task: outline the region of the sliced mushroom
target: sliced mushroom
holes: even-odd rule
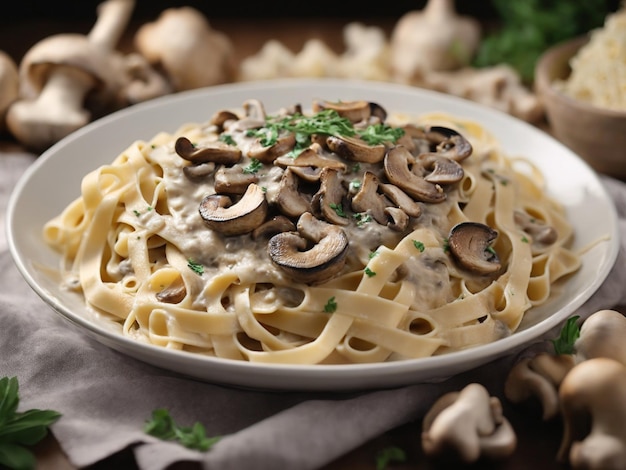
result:
[[[205,162],[207,163],[194,164],[183,167],[183,172],[188,179],[192,180],[201,180],[213,174],[215,170],[216,165],[212,162]]]
[[[356,213],[369,213],[379,224],[386,225],[388,221],[388,217],[385,211],[386,207],[390,205],[388,200],[381,194],[377,191],[380,185],[378,179],[374,173],[367,171],[363,175],[363,180],[358,191],[353,197],[351,201],[351,208]]]
[[[195,164],[210,162],[231,165],[237,163],[241,157],[241,151],[238,147],[229,145],[220,141],[216,141],[208,143],[201,147],[196,147],[187,137],[181,136],[175,141],[175,151],[180,157]]]
[[[279,233],[295,231],[297,226],[288,218],[282,215],[278,215],[265,222],[254,230],[252,234],[253,239],[265,238],[269,238]]]
[[[278,193],[276,197],[276,202],[280,211],[285,215],[292,217],[298,217],[305,212],[311,212],[311,202],[307,195],[299,190],[299,180],[295,173],[293,173],[289,167],[284,172],[280,180]]]
[[[404,231],[408,226],[409,218],[407,214],[401,209],[396,207],[387,207],[384,212],[389,216],[390,220],[386,225],[393,230],[398,231]]]
[[[387,183],[379,184],[380,191],[391,200],[395,206],[403,210],[408,215],[412,217],[419,217],[422,212],[421,206],[416,202],[400,188],[392,184]]]
[[[279,156],[274,162],[274,164],[284,167],[300,167],[331,168],[342,171],[346,171],[346,164],[338,160],[325,157],[321,155],[322,149],[321,145],[314,143],[301,152],[297,157],[285,156]]]
[[[274,144],[267,146],[262,143],[261,139],[258,139],[252,144],[247,152],[247,156],[258,160],[266,164],[273,163],[275,159],[291,151],[295,147],[296,141],[295,134],[290,133],[280,136]]]
[[[364,100],[330,102],[332,101],[319,101],[317,100],[313,102],[313,111],[316,113],[329,109],[336,111],[339,115],[349,120],[353,123],[369,120],[372,115],[383,121],[386,119],[387,115],[386,110],[376,103],[369,102]]]
[[[245,117],[237,120],[227,125],[226,129],[228,132],[243,131],[264,127],[266,120],[266,113],[262,102],[257,99],[251,99],[243,102],[243,108],[245,113]]]
[[[412,172],[409,166],[415,159],[405,146],[396,146],[388,150],[384,160],[384,164],[385,172],[389,181],[402,189],[408,194],[419,201],[433,203],[437,203],[442,202],[446,199],[446,195],[440,185],[429,182],[422,177],[417,175]]]
[[[424,177],[426,181],[437,184],[451,184],[460,181],[464,175],[463,167],[456,161],[444,156],[429,153],[418,156],[418,161],[427,169],[431,169],[430,173]]]
[[[366,163],[380,163],[385,157],[386,148],[383,144],[371,145],[359,138],[332,135],[327,137],[326,144],[331,151],[348,160]]]
[[[347,192],[342,185],[338,171],[331,168],[324,168],[320,175],[321,184],[319,191],[312,197],[312,207],[314,212],[318,213],[327,221],[337,225],[347,225],[349,220],[343,213],[343,199]]]
[[[498,232],[487,225],[476,222],[461,222],[453,227],[450,232],[448,237],[449,249],[453,256],[462,267],[480,274],[491,274],[500,270],[501,264],[496,252],[490,245],[498,237]]]
[[[167,303],[174,304],[180,303],[185,297],[187,293],[185,285],[181,281],[181,283],[174,284],[167,287],[155,295],[157,300],[161,302]]]
[[[324,282],[339,273],[344,265],[349,245],[347,236],[342,228],[316,219],[312,214],[307,212],[300,217],[297,224],[298,232],[283,232],[272,237],[268,244],[268,253],[273,263],[284,271],[295,281],[310,284]]]
[[[226,236],[239,235],[251,232],[265,221],[268,210],[268,204],[263,191],[258,185],[253,183],[249,185],[246,191],[238,202],[232,204],[231,198],[224,195],[214,194],[206,196],[201,203],[199,210],[201,216],[207,225],[214,230]]]
[[[214,187],[215,191],[220,194],[243,194],[251,183],[258,183],[258,176],[253,173],[246,173],[241,166],[235,165],[237,166],[230,167],[220,166],[218,170],[215,172]]]
[[[549,245],[555,242],[558,238],[558,234],[554,227],[546,224],[545,222],[531,216],[526,211],[516,210],[514,213],[514,218],[515,222],[522,230],[530,235],[532,239],[532,241],[540,244]]]
[[[426,137],[429,141],[436,144],[436,150],[438,154],[457,161],[461,161],[470,156],[473,150],[469,141],[463,136],[455,130],[446,127],[438,126],[430,126],[426,132]]]
[[[218,127],[219,131],[222,132],[226,126],[228,122],[234,122],[239,120],[239,116],[231,110],[221,110],[214,113],[209,122],[213,125]]]

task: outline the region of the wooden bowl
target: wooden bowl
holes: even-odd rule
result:
[[[542,101],[548,122],[554,136],[585,160],[597,172],[622,179],[626,179],[626,111],[619,111],[601,108],[568,96],[558,90],[553,84],[555,80],[566,79],[571,72],[569,61],[590,38],[586,35],[559,44],[547,50],[538,60],[535,71],[535,90]]]

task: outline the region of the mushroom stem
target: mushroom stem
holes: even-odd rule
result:
[[[98,15],[97,20],[88,34],[88,39],[90,43],[108,50],[113,50],[117,45],[121,37],[129,22],[135,4],[135,0],[108,0],[98,5],[97,10]]]

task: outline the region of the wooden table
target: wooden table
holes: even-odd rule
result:
[[[299,51],[307,39],[319,38],[337,52],[343,51],[343,28],[348,22],[346,18],[280,19],[250,19],[216,18],[211,20],[211,26],[229,36],[235,47],[237,61],[256,53],[268,39],[277,39],[294,51]],[[504,461],[491,463],[483,462],[465,468],[488,468],[508,470],[519,470],[531,468],[538,470],[560,468],[555,459],[561,436],[561,425],[559,421],[542,422],[539,408],[512,406],[504,401],[504,411],[517,433],[519,441],[514,455]],[[395,464],[388,469],[424,469],[449,468],[425,458],[421,450],[420,435],[420,422],[412,422],[384,434],[363,445],[327,466],[324,470],[363,469],[375,469],[376,453],[389,446],[398,446],[407,452],[407,462]],[[64,32],[87,32],[92,24],[73,21],[33,19],[16,23],[5,24],[0,27],[0,47],[18,60],[36,41],[52,34]],[[69,470],[74,468],[67,460],[54,438],[51,436],[36,446],[40,469]],[[96,464],[91,469],[126,468],[133,468],[131,452],[123,452],[103,464]],[[375,20],[369,19],[352,19],[348,21],[360,21],[367,25],[379,26],[388,34],[393,28],[397,18],[379,18]],[[123,40],[120,49],[132,48],[132,27]],[[8,136],[4,136],[3,146],[15,146]],[[199,468],[193,465],[185,464],[175,468]]]

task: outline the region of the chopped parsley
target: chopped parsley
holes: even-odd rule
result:
[[[251,158],[250,164],[243,168],[243,173],[246,174],[256,174],[262,167],[262,162],[255,158]]]
[[[568,319],[561,330],[558,338],[551,341],[554,347],[555,354],[559,355],[562,354],[572,354],[575,352],[574,345],[575,341],[580,337],[580,328],[577,322],[580,317],[578,316],[573,316]]]
[[[295,148],[300,149],[307,147],[311,142],[311,135],[320,134],[342,137],[359,137],[369,145],[378,145],[386,142],[395,143],[404,133],[403,128],[397,128],[381,123],[374,124],[362,129],[356,129],[350,120],[339,115],[337,111],[330,109],[325,109],[311,116],[307,116],[297,113],[293,115],[280,117],[267,115],[264,127],[247,131],[246,136],[259,138],[261,145],[268,147],[274,145],[278,140],[281,131],[294,132],[297,144]]]
[[[413,240],[413,244],[418,251],[422,252],[425,250],[425,246],[423,242],[417,240]]]
[[[333,209],[338,216],[343,217],[347,217],[346,213],[344,211],[342,204],[338,204],[332,203],[329,205],[331,209]]]
[[[353,214],[353,218],[354,218],[358,227],[361,227],[372,220],[372,218],[369,214],[365,213],[357,213]]]
[[[366,267],[364,270],[365,274],[369,277],[372,277],[376,275],[376,272],[371,270],[369,267]]]
[[[323,311],[326,313],[333,313],[335,312],[337,308],[337,304],[334,296],[330,297],[324,307]]]
[[[224,133],[219,135],[219,140],[227,144],[232,146],[236,146],[236,142],[235,141],[230,134]]]
[[[380,253],[377,251],[373,251],[371,252],[370,252],[368,256],[369,258],[370,259],[371,259],[378,255]]]
[[[194,260],[189,259],[188,262],[187,266],[198,275],[202,275],[204,272],[204,267],[202,264],[192,261]]]

